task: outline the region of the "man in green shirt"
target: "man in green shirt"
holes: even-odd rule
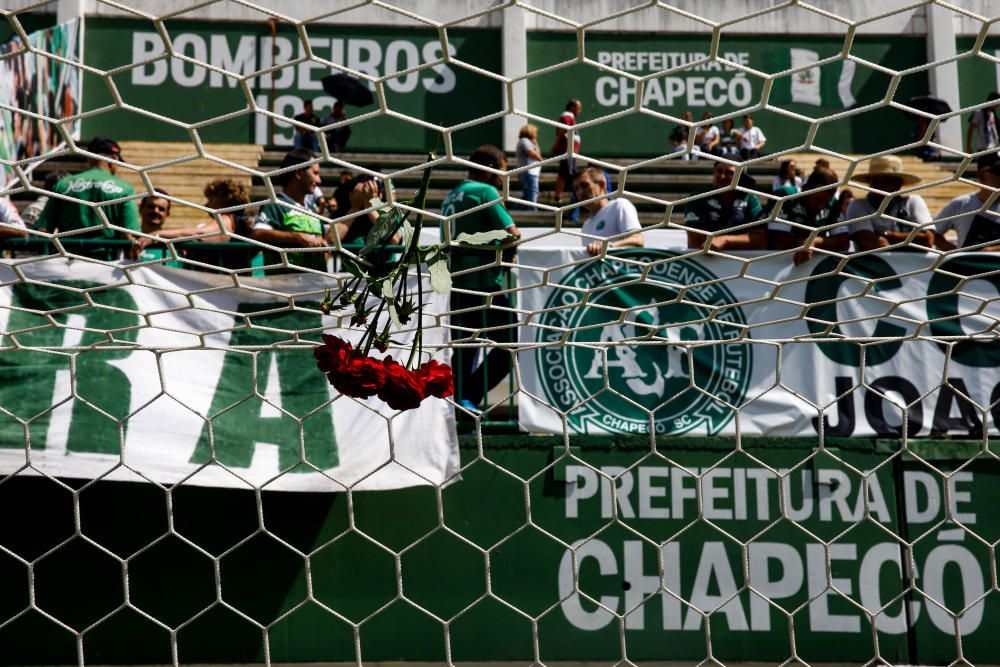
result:
[[[286,154],[281,165],[284,170],[302,164],[300,168],[285,172],[275,179],[282,187],[282,192],[277,197],[277,201],[266,204],[259,211],[251,232],[254,240],[274,246],[297,248],[322,248],[328,246],[323,223],[306,199],[321,183],[319,164],[313,161],[317,157],[309,149],[297,148]],[[326,272],[327,252],[311,252],[307,253],[287,253],[288,264]],[[271,252],[264,262],[269,265],[279,263],[280,259]]]
[[[846,253],[851,245],[847,225],[836,226],[841,216],[840,205],[831,186],[840,182],[837,174],[827,167],[816,167],[803,186],[803,196],[784,202],[778,216],[768,224],[769,248],[781,250],[796,249],[793,260],[797,266],[811,259],[815,248]],[[818,230],[815,238],[810,241],[813,229]],[[792,193],[776,191],[776,194],[796,194]]]
[[[80,173],[66,177],[57,182],[37,224],[39,228],[52,232],[67,232],[84,229],[89,231],[66,238],[131,239],[130,231],[140,231],[140,220],[136,200],[121,201],[135,194],[133,187],[125,181],[115,176],[117,165],[113,161],[121,161],[121,151],[118,143],[108,137],[94,137],[85,148],[96,156],[88,158],[88,169]],[[120,258],[122,253],[116,248],[90,249],[79,248],[70,251],[98,259],[110,260]],[[59,195],[76,199],[79,203],[64,198]],[[102,218],[101,213],[107,218],[107,226]]]
[[[754,194],[735,189],[736,185],[749,189],[756,183],[746,173],[734,184],[736,169],[732,164],[717,161],[713,170],[712,195],[693,200],[685,206],[684,224],[687,229],[688,248],[705,248],[710,234],[709,248],[714,251],[748,250],[765,249],[767,245],[766,227],[762,224],[747,226],[747,224],[763,218],[763,210],[759,200]]]
[[[495,293],[505,288],[510,269],[499,265],[498,251],[452,247],[450,262],[454,289],[451,299],[453,339],[465,342],[487,339],[499,343],[511,343],[515,338],[514,315],[509,309],[510,303],[508,295]],[[502,185],[500,175],[476,168],[469,170],[468,177],[447,195],[440,212],[448,218],[452,239],[462,232],[471,233],[505,230],[513,237],[521,236],[510,215],[503,206],[498,188]],[[469,411],[478,412],[489,390],[501,382],[509,373],[511,366],[510,351],[500,348],[487,348],[484,360],[476,367],[477,349],[472,347],[457,347],[455,351],[454,367],[458,370],[456,393],[460,404]],[[473,151],[470,162],[504,172],[507,167],[505,154],[493,145],[484,145]],[[465,213],[490,202],[496,203],[469,213]],[[487,297],[492,293],[491,306],[487,308]]]

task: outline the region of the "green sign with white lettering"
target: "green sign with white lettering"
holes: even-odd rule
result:
[[[292,145],[293,128],[280,120],[273,123],[262,111],[271,110],[288,119],[302,112],[304,100],[311,99],[321,120],[336,100],[322,90],[321,79],[335,70],[319,61],[299,61],[307,51],[293,25],[279,24],[273,36],[267,23],[166,21],[174,52],[210,65],[213,69],[170,56],[153,23],[138,20],[89,18],[86,24],[85,63],[104,71],[127,66],[110,79],[126,104],[136,109],[112,109],[84,119],[83,135],[110,135],[119,140],[173,141],[190,139],[187,130],[149,114],[159,115],[181,123],[195,124],[203,141]],[[318,24],[309,26],[308,46],[314,58],[345,66],[373,77],[387,76],[433,62],[430,67],[386,79],[383,88],[388,110],[445,128],[499,112],[504,105],[501,83],[472,71],[465,64],[495,72],[500,68],[500,31],[455,28],[448,33],[450,63],[438,62],[445,52],[436,31]],[[348,151],[421,152],[443,145],[438,131],[385,114],[353,124]],[[483,143],[497,143],[500,132],[499,120],[476,124],[454,134],[455,149],[466,153]],[[115,104],[111,88],[97,76],[85,76],[85,111],[100,110]],[[377,104],[345,108],[350,118],[379,111]],[[271,73],[260,73],[276,65],[280,68]]]
[[[829,36],[797,37],[746,35],[723,33],[716,61],[708,60],[710,35],[586,32],[585,57],[600,65],[574,64],[528,79],[529,111],[556,120],[569,98],[581,98],[584,108],[581,121],[628,112],[603,125],[582,131],[581,152],[586,155],[659,155],[672,150],[668,138],[675,123],[662,115],[678,118],[687,110],[699,121],[705,111],[717,115],[750,111],[767,138],[765,153],[803,146],[812,121],[884,100],[892,77],[866,65],[837,58],[843,49],[844,37]],[[813,146],[850,153],[873,153],[911,141],[912,131],[899,111],[883,108],[820,124]],[[926,62],[924,38],[895,36],[855,36],[850,54],[897,72]],[[572,60],[578,55],[576,34],[531,32],[528,41],[528,70],[536,70]],[[925,72],[902,77],[894,99],[906,99],[929,91]],[[825,63],[775,79],[767,99],[762,99],[765,77],[792,68],[804,68],[821,61]],[[540,141],[545,151],[552,145],[554,130],[544,130]],[[762,102],[797,115],[753,110]],[[647,77],[640,89],[633,77]],[[736,129],[742,128],[742,118],[736,117]]]

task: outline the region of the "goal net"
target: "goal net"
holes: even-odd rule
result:
[[[431,3],[69,2],[14,2],[0,11],[0,160],[5,174],[0,228],[0,664],[39,665],[246,663],[958,665],[998,664],[991,631],[1000,625],[996,557],[1000,526],[987,509],[1000,495],[995,437],[1000,419],[998,316],[1000,18],[988,2],[855,2]]]

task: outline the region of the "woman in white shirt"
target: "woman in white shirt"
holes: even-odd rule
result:
[[[537,126],[530,124],[526,124],[520,130],[515,152],[518,167],[526,167],[532,165],[536,165],[520,173],[520,180],[523,190],[522,199],[532,203],[537,202],[539,191],[539,179],[541,168],[538,164],[542,158],[537,140],[538,134]],[[527,210],[538,210],[533,206],[527,206]]]

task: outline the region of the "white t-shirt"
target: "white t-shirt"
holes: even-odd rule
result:
[[[584,224],[582,229],[583,233],[592,237],[611,237],[641,231],[641,226],[635,206],[629,200],[618,198],[610,201],[596,213],[591,216]],[[583,237],[583,245],[587,245],[594,239]]]
[[[538,146],[529,137],[520,137],[516,145],[516,158],[518,167],[522,167],[533,164],[539,165],[528,170],[527,173],[536,176],[540,174],[541,168],[539,160],[532,158],[527,154],[531,151],[539,152]]]
[[[759,127],[755,126],[748,130],[743,128],[740,132],[740,136],[739,145],[740,149],[746,149],[750,150],[754,149],[760,144],[766,141],[766,137]]]
[[[13,203],[10,196],[0,197],[0,222],[8,225],[20,227],[26,227],[18,212],[16,207]]]
[[[980,213],[984,206],[984,202],[979,198],[978,193],[971,193],[955,198],[942,209],[936,218],[935,226],[937,233],[942,234],[953,228],[957,233],[957,247],[964,247],[975,218],[980,215],[994,223],[1000,231],[1000,217],[995,217],[988,214]],[[993,204],[988,210],[994,213],[1000,213],[1000,201]],[[942,220],[945,218],[954,218],[950,220]]]
[[[699,132],[696,136],[696,142],[698,145],[705,144],[709,144],[721,136],[719,129],[716,125],[710,125],[710,126],[698,128]]]
[[[917,195],[909,195],[905,197],[895,197],[885,210],[885,215],[921,225],[932,221],[932,217],[924,199]],[[878,235],[884,235],[887,231],[904,232],[910,233],[913,227],[896,221],[887,217],[880,216],[851,223],[849,229],[852,236],[862,230],[872,231]],[[853,220],[874,214],[876,209],[866,196],[865,198],[854,198],[849,207],[844,220]]]
[[[803,178],[797,175],[793,177],[793,181],[783,181],[780,176],[776,176],[772,184],[772,192],[785,185],[790,185],[800,192],[802,188],[803,182]]]

